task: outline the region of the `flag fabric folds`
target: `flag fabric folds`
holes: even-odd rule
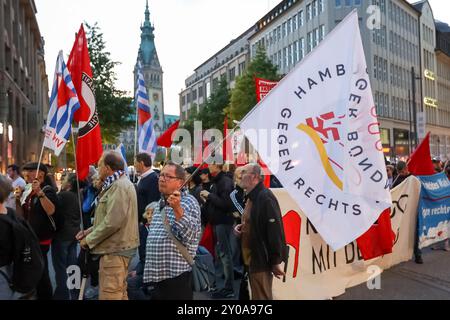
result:
[[[275,86],[279,83],[276,81],[272,81],[264,79],[258,78],[256,78],[255,77],[257,102],[260,102]]]
[[[60,51],[57,58],[54,80],[50,101],[50,107],[47,119],[47,123],[44,142],[44,146],[53,150],[56,156],[59,156],[66,143],[70,138],[74,114],[80,107],[79,101],[70,74],[64,61],[62,51]]]
[[[157,147],[157,141],[156,134],[154,130],[152,117],[150,107],[149,98],[146,87],[141,65],[139,61],[138,66],[138,80],[136,96],[136,100],[138,111],[138,146],[139,152],[148,153],[152,158],[153,161],[156,155]]]
[[[262,160],[277,177],[293,199],[306,215],[325,241],[336,251],[358,238],[370,228],[384,210],[391,207],[391,197],[387,184],[387,178],[376,112],[359,27],[357,11],[353,10],[342,22],[333,29],[314,51],[305,57],[241,122],[240,126],[251,143],[257,150]]]
[[[430,134],[429,132],[420,144],[410,157],[410,161],[408,163],[408,169],[411,174],[416,175],[421,175],[425,176],[429,175],[433,175],[436,173],[431,159],[430,147],[429,142]]]
[[[179,128],[180,120],[178,120],[169,127],[157,140],[157,145],[162,147],[169,148],[170,148],[173,142],[172,136],[175,131]]]
[[[79,99],[80,107],[74,114],[74,119],[78,124],[78,136],[76,148],[77,164],[77,173],[80,180],[87,178],[89,171],[89,166],[97,164],[103,152],[101,133],[94,92],[93,75],[91,67],[86,37],[83,25],[81,25],[69,58],[67,66],[72,77],[73,83]]]

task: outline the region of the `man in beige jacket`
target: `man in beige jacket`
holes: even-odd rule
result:
[[[100,255],[99,283],[99,300],[128,300],[127,291],[127,278],[129,262],[134,255],[139,244],[137,213],[137,198],[135,188],[124,172],[124,163],[120,155],[115,152],[108,152],[103,155],[99,162],[99,176],[103,183],[101,192],[98,197],[98,202],[95,212],[95,218],[93,227],[77,235],[81,247],[90,250],[91,254]]]

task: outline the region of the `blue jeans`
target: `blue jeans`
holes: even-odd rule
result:
[[[216,239],[217,237],[216,252],[218,258],[219,258],[223,268],[223,272],[225,277],[224,289],[228,291],[234,291],[233,286],[234,279],[233,260],[233,255],[231,247],[231,241],[233,226],[229,225],[221,224],[223,225],[216,225],[215,227]],[[218,281],[216,272],[216,284]]]
[[[67,268],[72,265],[78,265],[77,260],[77,241],[61,241],[55,239],[52,243],[52,256],[53,266],[55,271],[56,289],[53,296],[53,300],[71,300],[71,294],[67,286]],[[75,295],[72,299],[76,299]]]

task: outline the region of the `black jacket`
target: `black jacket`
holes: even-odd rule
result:
[[[33,230],[37,236],[40,241],[46,241],[54,238],[55,234],[55,231],[50,221],[49,217],[42,206],[40,201],[36,195],[33,195],[31,201],[31,208],[30,212],[24,214],[25,220],[29,222]],[[46,196],[55,206],[55,215],[51,218],[56,219],[57,218],[59,203],[56,191],[52,186],[43,184],[42,183],[41,188]]]
[[[7,208],[7,215],[1,215],[0,218],[0,267],[7,266],[5,265],[10,265],[13,261],[14,252],[13,233],[11,225],[1,220],[4,219],[12,219],[12,217],[15,213],[13,209]]]
[[[234,185],[232,179],[223,172],[220,172],[217,176],[213,178],[213,183],[211,187],[209,196],[205,204],[205,208],[208,222],[214,225],[226,224],[231,225],[235,222],[232,214],[234,207],[232,202],[230,198],[230,194],[234,189]]]
[[[79,202],[77,193],[70,191],[62,191],[58,193],[59,209],[57,214],[61,216],[57,218],[62,222],[61,228],[56,231],[55,239],[62,241],[75,241],[75,237],[80,230],[80,225],[81,219],[80,215]]]
[[[286,261],[287,249],[280,207],[277,200],[272,192],[264,187],[262,181],[248,194],[248,198],[253,202],[250,214],[250,249],[251,253],[250,272],[259,272],[270,271],[272,267]]]
[[[149,204],[156,201],[159,201],[161,197],[159,190],[158,181],[159,178],[157,173],[154,172],[140,180],[137,186],[138,213],[138,222],[144,222],[142,217],[146,207]]]

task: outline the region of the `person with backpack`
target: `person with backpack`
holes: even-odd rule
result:
[[[56,288],[53,297],[54,300],[68,300],[75,298],[72,291],[72,298],[67,285],[67,267],[77,265],[77,249],[78,243],[75,237],[80,230],[81,219],[80,214],[80,207],[77,189],[77,176],[73,173],[69,173],[65,178],[61,187],[61,190],[58,194],[59,206],[59,216],[57,220],[57,230],[51,246],[52,250],[52,258],[56,281]]]
[[[37,298],[40,300],[50,300],[53,295],[53,288],[49,276],[47,255],[49,251],[51,243],[56,231],[56,214],[58,202],[56,191],[52,186],[47,176],[48,170],[45,165],[36,163],[27,163],[22,169],[25,179],[28,184],[24,190],[18,189],[15,191],[17,214],[29,223],[39,240],[40,246],[44,260],[45,266],[43,275],[37,287]]]
[[[28,223],[18,218],[13,209],[6,207],[5,202],[10,194],[13,190],[11,183],[6,177],[0,175],[0,300],[8,300],[27,299],[31,298],[42,275],[44,264],[38,240]]]

